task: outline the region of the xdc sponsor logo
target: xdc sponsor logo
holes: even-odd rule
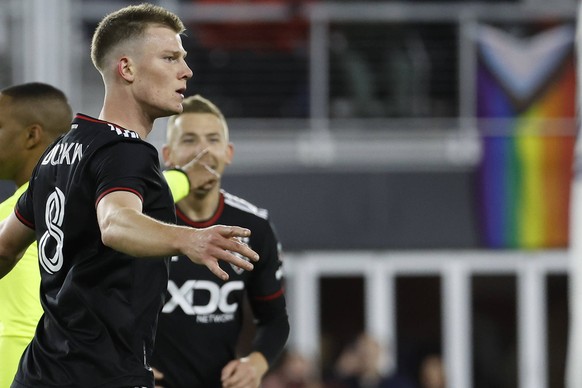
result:
[[[221,286],[213,282],[205,280],[187,280],[180,288],[170,279],[167,289],[172,298],[164,305],[162,313],[172,313],[179,306],[186,315],[196,315],[198,322],[203,323],[226,322],[234,319],[234,314],[238,308],[239,303],[229,303],[228,298],[231,292],[244,289],[244,283],[241,281],[234,281],[228,282]],[[194,299],[195,292],[203,292],[209,296],[207,304],[202,305],[194,305]]]

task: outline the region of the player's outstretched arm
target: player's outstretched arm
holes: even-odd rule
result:
[[[108,194],[101,199],[97,205],[97,217],[104,245],[132,256],[139,257],[149,257],[179,255],[186,255],[195,263],[207,266],[215,275],[224,280],[228,279],[228,275],[219,266],[219,260],[225,261],[235,265],[245,270],[253,270],[253,265],[249,262],[233,254],[238,253],[254,262],[258,260],[258,254],[237,239],[241,237],[248,237],[250,233],[249,229],[239,227],[218,225],[202,229],[198,229],[163,223],[147,216],[142,213],[142,203],[139,197],[132,193],[124,191],[116,191]]]
[[[0,278],[1,278],[11,271],[23,254],[25,250],[34,240],[34,231],[26,226],[12,213],[11,213],[8,218],[0,222]]]
[[[264,375],[268,370],[269,365],[264,356],[259,352],[252,352],[247,356],[230,362],[223,368],[221,378],[223,388],[258,388]]]

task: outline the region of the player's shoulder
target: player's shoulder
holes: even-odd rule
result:
[[[264,220],[268,220],[269,214],[267,209],[261,208],[242,198],[227,192],[224,190],[220,190],[223,195],[225,205],[238,210],[249,215],[260,218]]]
[[[94,118],[80,113],[77,113],[72,123],[70,130],[60,142],[77,142],[83,144],[83,153],[94,154],[106,148],[114,146],[128,154],[135,155],[139,154],[148,155],[153,155],[157,158],[158,153],[154,146],[148,142],[141,139],[139,135],[134,131],[124,128],[113,123]]]
[[[82,129],[76,132],[80,135],[82,133],[92,137],[99,136],[104,142],[133,140],[141,143],[142,141],[137,133],[131,130],[122,127],[113,123],[98,119],[81,113],[77,113],[72,123],[71,130]],[[84,129],[88,129],[92,131],[84,131]]]

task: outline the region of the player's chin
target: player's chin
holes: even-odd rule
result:
[[[167,107],[167,109],[171,115],[176,114],[182,113],[183,111],[183,106],[182,101],[183,103],[183,98],[176,98],[178,99],[174,99],[172,105]]]
[[[178,114],[183,112],[183,107],[182,103],[180,103],[175,106],[172,112],[172,114]]]
[[[179,106],[165,107],[163,110],[162,108],[158,114],[158,117],[166,117],[171,116],[182,113],[183,109],[182,105],[180,104]]]

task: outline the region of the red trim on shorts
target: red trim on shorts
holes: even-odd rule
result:
[[[141,194],[137,191],[133,189],[124,187],[114,187],[105,191],[99,196],[95,202],[95,204],[96,208],[98,204],[103,197],[112,192],[119,191],[123,191],[130,192],[134,194],[139,197],[142,202],[143,202],[143,198]]]
[[[20,223],[21,222],[26,226],[32,229],[35,229],[35,225],[29,221],[24,218],[19,212],[16,208],[15,211],[14,209],[16,217],[19,219]]]

